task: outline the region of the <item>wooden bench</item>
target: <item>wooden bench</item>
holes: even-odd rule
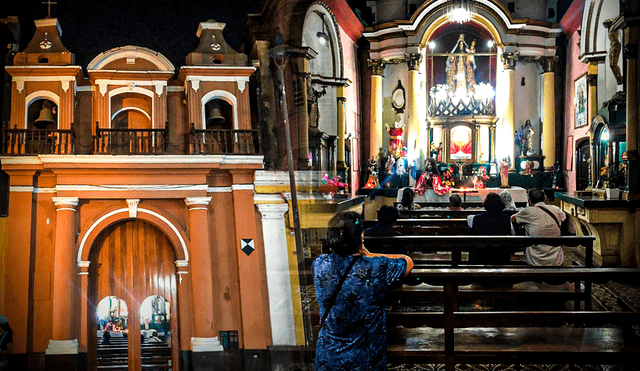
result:
[[[398,219],[395,223],[393,229],[405,235],[468,235],[472,234],[472,229],[468,226],[466,217],[464,218],[456,218],[414,219]],[[365,228],[372,227],[378,221],[373,221],[365,220],[364,223]]]
[[[628,364],[637,363],[640,350],[631,326],[640,324],[640,313],[628,311],[594,311],[588,310],[526,311],[463,312],[458,310],[461,300],[478,299],[490,299],[511,300],[512,296],[521,298],[522,294],[503,290],[471,292],[460,288],[475,282],[506,282],[515,283],[527,281],[554,283],[587,281],[601,283],[612,281],[637,284],[640,270],[635,268],[597,268],[560,267],[515,269],[459,268],[431,269],[414,271],[413,275],[430,284],[442,286],[443,311],[439,313],[427,312],[389,313],[387,317],[389,332],[389,360],[405,363],[444,363],[447,371],[453,371],[456,364],[464,363],[471,364],[485,363],[498,364]],[[563,294],[538,292],[537,297],[532,295],[532,301]],[[413,296],[416,288],[402,288],[403,294]],[[568,291],[566,300],[571,300]]]
[[[505,246],[510,248],[514,251],[523,251],[529,246],[539,244],[545,244],[553,246],[584,247],[585,267],[593,267],[593,243],[596,237],[590,236],[535,237],[514,235],[508,236],[492,236],[430,235],[414,236],[405,235],[390,237],[364,237],[364,244],[370,252],[384,253],[407,254],[421,253],[426,254],[444,252],[450,253],[451,261],[447,263],[453,267],[463,264],[462,255],[463,250],[467,252],[475,247],[500,247]]]
[[[386,300],[391,301],[401,298],[416,300],[438,299],[442,302],[440,311],[400,312],[396,306],[387,315],[389,361],[393,363],[416,364],[445,364],[446,371],[454,371],[457,364],[637,364],[640,350],[637,337],[633,332],[632,325],[640,324],[640,314],[623,307],[622,311],[590,311],[590,297],[582,290],[570,291],[536,290],[525,292],[485,284],[502,282],[515,284],[529,281],[556,284],[568,281],[576,284],[587,281],[601,283],[612,281],[638,284],[640,270],[635,268],[594,268],[576,267],[530,268],[522,269],[508,268],[447,268],[414,270],[413,276],[430,286],[426,288],[405,286],[389,291]],[[466,300],[498,300],[509,302],[529,297],[531,301],[552,300],[573,301],[579,295],[585,303],[585,309],[542,311],[511,310],[461,311],[460,304]],[[317,335],[318,313],[312,313],[311,318]],[[479,288],[468,288],[471,283],[480,284]]]
[[[426,218],[430,219],[443,218],[455,218],[453,219],[465,218],[470,215],[476,215],[485,212],[485,209],[481,208],[469,208],[457,210],[450,210],[447,208],[422,208],[424,209],[410,210],[399,210],[401,220],[402,219],[415,219]]]

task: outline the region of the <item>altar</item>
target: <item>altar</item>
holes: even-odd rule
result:
[[[495,193],[499,194],[503,191],[509,192],[514,202],[518,204],[527,203],[527,190],[521,187],[515,187],[513,186],[509,188],[487,188],[483,189],[463,188],[453,188],[443,195],[438,195],[431,189],[427,189],[424,195],[415,195],[414,202],[440,202],[449,203],[449,196],[454,193],[458,193],[463,199],[463,201],[478,201],[483,202],[488,193]],[[401,201],[404,188],[399,188],[397,195],[397,202]]]

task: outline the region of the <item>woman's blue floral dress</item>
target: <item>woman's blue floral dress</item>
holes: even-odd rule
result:
[[[336,254],[318,256],[313,263],[313,275],[317,298],[320,309],[320,319],[324,314],[329,300],[352,259],[359,259],[349,273],[324,324],[320,330],[316,346],[315,371],[361,370],[386,370],[386,360],[387,336],[384,302],[387,289],[392,284],[401,280],[407,268],[406,259],[392,259],[384,257],[359,257],[349,256],[343,257]]]

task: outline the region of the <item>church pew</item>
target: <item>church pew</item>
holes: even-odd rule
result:
[[[476,236],[446,235],[412,236],[405,235],[390,237],[364,237],[364,244],[370,252],[407,254],[418,253],[451,252],[451,267],[459,266],[462,261],[461,257],[463,251],[468,251],[474,247],[496,247],[505,246],[510,248],[514,251],[523,251],[526,247],[536,244],[545,244],[553,246],[565,246],[574,247],[583,246],[585,250],[585,267],[593,267],[593,243],[596,237],[590,236],[535,237],[514,235],[506,236]]]
[[[611,281],[637,284],[640,270],[636,268],[592,268],[576,267],[534,268],[521,269],[505,268],[468,268],[430,269],[414,271],[414,276],[439,287],[431,287],[431,291],[437,294],[442,303],[442,310],[437,312],[402,312],[394,310],[387,315],[389,361],[411,364],[436,363],[445,364],[446,370],[453,371],[456,364],[624,364],[636,362],[640,348],[633,334],[632,325],[640,324],[640,313],[630,311],[623,307],[621,311],[563,310],[545,311],[500,310],[480,311],[459,311],[460,303],[464,300],[474,299],[517,300],[523,296],[515,290],[493,289],[489,288],[471,289],[464,287],[471,283],[502,282],[517,283],[527,281],[557,283],[566,281],[577,282],[588,280],[599,283]],[[534,300],[573,300],[576,294],[570,291],[525,292]],[[389,291],[388,300],[400,294],[416,300],[417,287],[406,286]],[[318,332],[318,312],[311,314],[312,323]]]
[[[456,219],[465,218],[470,215],[475,215],[483,213],[485,210],[482,208],[469,208],[457,210],[450,210],[447,208],[423,208],[425,209],[409,210],[400,210],[400,219],[418,219],[425,218],[429,219],[444,218],[452,218]]]

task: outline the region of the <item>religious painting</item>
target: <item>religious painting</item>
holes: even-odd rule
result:
[[[467,126],[461,125],[452,127],[450,131],[449,148],[449,158],[453,160],[470,159],[472,158],[472,130]]]
[[[587,125],[587,83],[586,74],[584,74],[574,81],[574,99],[575,121],[575,128],[579,128]]]

